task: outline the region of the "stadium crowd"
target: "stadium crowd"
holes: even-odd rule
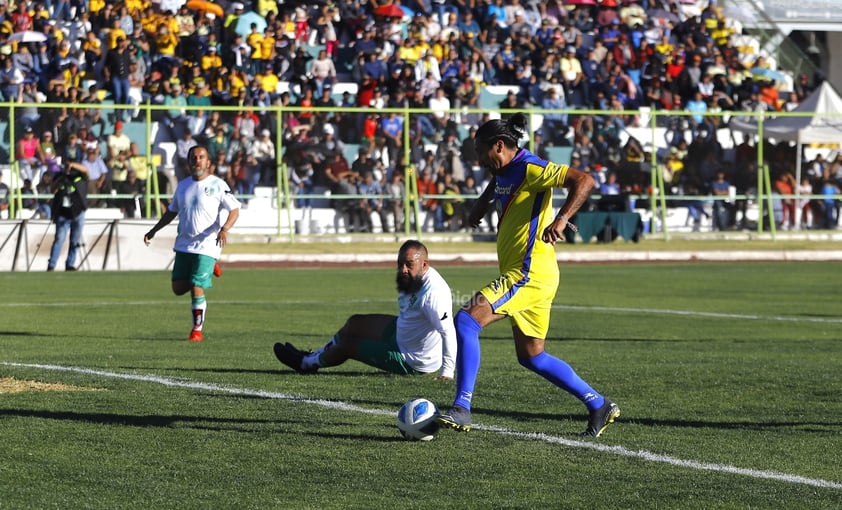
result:
[[[57,171],[56,159],[84,162],[91,170],[90,193],[142,193],[148,176],[147,159],[121,130],[139,113],[131,108],[107,113],[83,105],[108,101],[129,106],[148,102],[168,106],[154,116],[165,136],[177,142],[176,172],[182,178],[188,149],[197,144],[208,146],[216,172],[240,194],[251,195],[257,185],[275,185],[277,159],[286,161],[294,188],[304,194],[324,186],[337,194],[384,195],[381,199],[335,200],[335,206],[357,230],[371,230],[371,215],[380,214],[382,224],[402,224],[403,179],[409,164],[417,168],[420,207],[428,212],[425,229],[463,229],[468,203],[458,196],[477,193],[488,177],[479,168],[469,129],[490,118],[476,111],[483,86],[504,85],[514,88],[497,106],[502,109],[574,110],[547,113],[535,135],[536,153],[545,157],[549,146],[572,146],[572,165],[595,176],[601,196],[648,191],[651,159],[637,139],[622,136],[627,126],[638,125],[638,108],[693,112],[667,120],[668,149],[658,156],[658,169],[678,194],[706,195],[723,188],[718,173],[740,194],[750,193],[756,182],[756,152],[748,137],[727,157],[715,134],[728,118],[704,113],[792,109],[812,91],[818,80],[801,74],[784,94],[769,61],[713,1],[693,11],[673,0],[536,1],[504,0],[422,0],[310,2],[261,0],[249,2],[167,1],[45,0],[41,2],[0,0],[0,96],[18,104],[15,117],[21,136],[12,147],[28,191],[48,190],[50,176]],[[792,225],[795,214],[804,214],[805,225],[832,227],[837,224],[838,202],[829,198],[782,205],[781,226]],[[842,159],[808,162],[804,192],[839,194]],[[794,148],[782,145],[766,150],[779,194],[793,189]],[[734,228],[746,220],[738,202],[715,212],[714,228]],[[299,106],[306,110],[285,113],[281,125],[285,152],[277,156],[274,143],[279,127],[265,108],[271,105]],[[382,112],[382,107],[430,108],[431,114],[412,114],[407,126],[402,115]],[[188,106],[239,106],[238,112],[184,109]],[[371,108],[371,113],[342,113],[336,106]],[[138,213],[131,200],[118,203],[130,216]],[[333,93],[343,83],[356,84],[355,92]],[[358,157],[349,161],[345,147],[359,146]],[[37,107],[44,102],[68,104],[62,109]],[[577,114],[575,110],[603,110],[599,115]],[[453,199],[424,198],[429,195],[454,195]],[[698,217],[707,212],[688,204]],[[408,138],[410,161],[403,156]],[[28,205],[44,208],[36,199]]]

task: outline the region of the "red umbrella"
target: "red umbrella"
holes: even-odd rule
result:
[[[379,16],[388,17],[404,18],[405,12],[398,6],[394,4],[388,4],[379,7],[374,10],[374,14]]]

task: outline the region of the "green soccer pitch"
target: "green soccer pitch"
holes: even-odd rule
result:
[[[597,440],[579,438],[587,418],[582,404],[517,364],[507,321],[496,323],[481,333],[482,363],[474,400],[474,430],[466,434],[443,429],[430,444],[404,441],[395,426],[395,413],[404,401],[423,396],[446,408],[453,398],[454,383],[386,375],[353,361],[308,377],[295,374],[278,363],[271,350],[275,341],[290,341],[303,349],[321,347],[351,313],[396,312],[394,268],[228,269],[209,291],[204,343],[185,342],[191,324],[189,298],[171,295],[168,272],[0,273],[0,508],[257,508],[262,509],[491,508],[842,508],[842,397],[842,262],[798,263],[564,264],[546,350],[568,361],[587,381],[621,406],[623,415]],[[441,266],[459,303],[497,274],[494,267]]]

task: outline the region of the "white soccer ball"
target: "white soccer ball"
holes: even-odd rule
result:
[[[397,423],[399,429],[403,437],[408,440],[413,440],[428,441],[432,440],[439,429],[439,425],[436,419],[440,414],[435,404],[426,399],[420,398],[416,398],[405,403],[398,412]]]

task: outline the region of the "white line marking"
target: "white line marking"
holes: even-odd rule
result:
[[[568,310],[593,311],[644,314],[675,315],[679,316],[721,318],[740,320],[752,320],[775,321],[798,322],[829,323],[842,323],[842,318],[806,317],[782,316],[747,314],[740,314],[713,312],[690,311],[663,309],[639,308],[613,307],[576,305],[553,305],[553,309]]]
[[[784,316],[711,312],[684,310],[616,307],[575,305],[565,305],[553,305],[553,309],[563,310],[609,312],[640,314],[667,315],[694,317],[721,318],[739,320],[751,320],[837,324],[842,324],[842,318],[810,317]],[[89,307],[136,306],[170,306],[174,301],[155,301],[111,302],[98,302],[84,303]],[[79,302],[34,303],[0,303],[0,308],[53,307],[79,307]],[[213,304],[224,305],[248,305],[259,304],[264,305],[268,303],[248,300],[214,300]],[[300,305],[313,304],[322,305],[324,301],[288,300],[279,300],[272,302],[280,305],[289,304],[296,304]],[[394,299],[357,299],[352,303],[393,303]]]
[[[708,471],[721,472],[761,479],[766,479],[832,489],[842,490],[842,483],[772,471],[759,470],[681,459],[642,450],[634,451],[621,446],[613,446],[592,442],[580,441],[539,433],[526,433],[498,427],[473,424],[474,429],[530,440],[534,440],[576,448],[583,448],[653,462],[658,462],[680,467]],[[210,391],[280,400],[285,400],[317,405],[333,409],[374,415],[395,416],[395,411],[364,408],[343,402],[315,399],[262,390],[257,390],[150,375],[111,372],[80,367],[53,365],[0,362],[0,365],[6,366],[78,373],[113,378],[156,383],[166,386]]]

